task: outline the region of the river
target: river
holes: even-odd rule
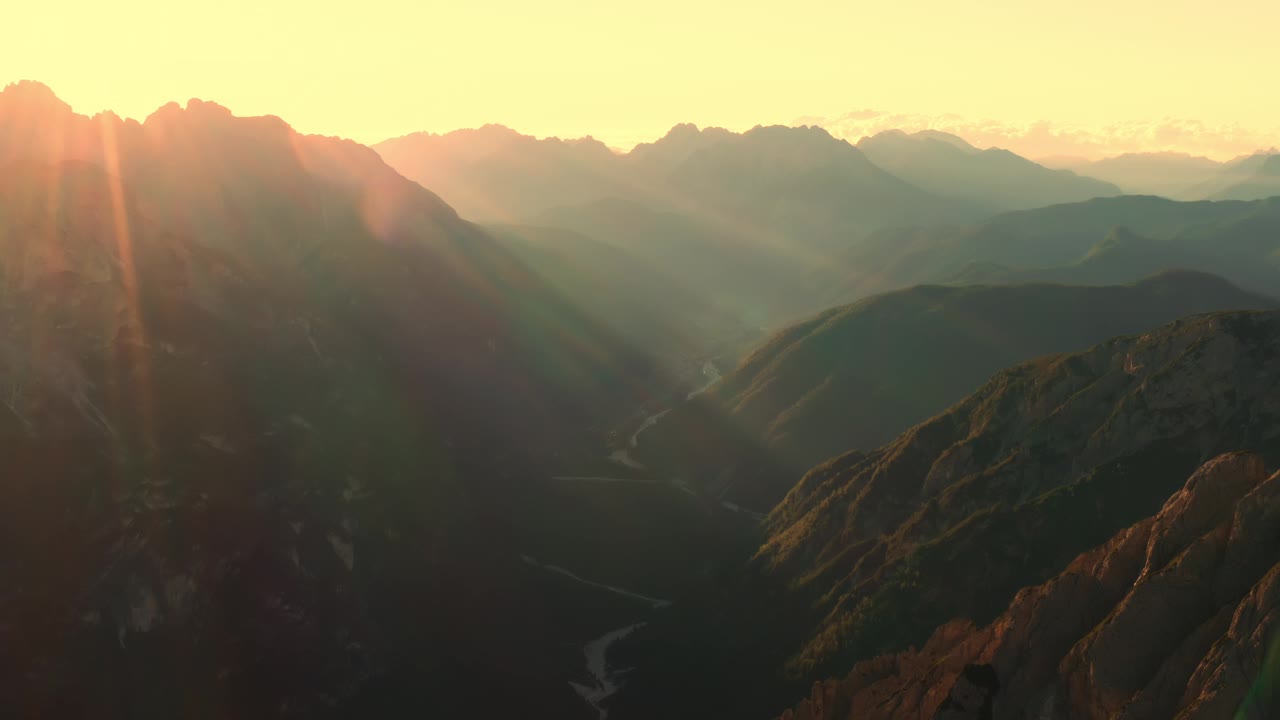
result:
[[[630,451],[638,447],[638,439],[641,433],[655,425],[670,412],[672,408],[667,408],[646,417],[634,433],[630,436],[627,446],[614,451],[609,457],[610,460],[632,469],[644,469],[644,465],[638,461],[631,455]],[[713,359],[707,359],[701,367],[701,373],[705,382],[686,395],[686,401],[691,399],[704,392],[721,379],[721,373]]]
[[[592,679],[591,684],[570,683],[574,690],[597,711],[600,720],[606,720],[608,712],[602,703],[624,686],[623,676],[628,670],[611,668],[608,662],[608,653],[614,644],[646,624],[639,622],[615,629],[587,643],[583,649],[588,673]],[[637,448],[640,434],[658,423],[672,408],[667,408],[646,417],[630,437],[626,446],[613,452],[608,459],[631,469],[644,469],[643,465],[632,456],[630,450]],[[619,588],[584,579],[563,568],[544,565],[526,556],[525,562],[568,577],[582,583],[615,593],[648,602],[654,610],[666,607],[670,603]],[[700,368],[704,382],[686,395],[686,401],[706,391],[722,377],[713,359],[707,359]],[[560,480],[595,482],[626,482],[626,479],[590,476],[558,476]],[[697,494],[682,481],[672,479],[670,484],[688,494]],[[722,506],[735,511],[744,511],[730,503],[722,502]]]
[[[622,687],[621,675],[626,673],[628,669],[610,669],[607,660],[607,654],[610,646],[646,624],[642,622],[626,626],[607,633],[584,646],[587,668],[594,681],[594,685],[585,685],[577,683],[570,683],[574,690],[597,711],[600,720],[607,720],[608,710],[602,706],[603,702]]]

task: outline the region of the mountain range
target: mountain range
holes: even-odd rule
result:
[[[397,138],[372,149],[347,140],[301,134],[277,117],[239,117],[213,102],[169,103],[142,121],[77,114],[40,83],[22,82],[0,91],[0,444],[6,459],[1,508],[0,703],[17,717],[281,717],[786,718],[1158,718],[1274,715],[1276,486],[1280,479],[1280,198],[1271,198],[1274,152],[1216,165],[1173,155],[1096,163],[1113,181],[1057,170],[941,132],[883,133],[854,145],[815,127],[757,127],[742,133],[685,125],[623,154],[592,140],[535,139],[500,126]],[[1124,194],[1133,182],[1184,188],[1194,202]]]
[[[1222,162],[1203,157],[1171,152],[1155,153],[1130,153],[1097,160],[1069,159],[1048,162],[1052,166],[1113,183],[1127,194],[1146,194],[1181,200],[1253,200],[1280,195],[1280,187],[1275,179],[1277,150],[1272,148]]]
[[[1280,152],[1253,156],[1241,161],[1240,166],[1232,168],[1229,180],[1237,180],[1225,188],[1212,194],[1210,199],[1219,200],[1246,200],[1280,195]]]
[[[814,127],[757,127],[743,133],[677,124],[664,138],[615,154],[594,140],[536,139],[496,126],[439,135],[417,133],[374,146],[394,168],[438,192],[465,216],[487,222],[565,228],[603,243],[615,245],[679,276],[675,279],[726,307],[742,309],[739,321],[747,325],[772,325],[829,305],[813,278],[829,270],[829,260],[877,229],[976,221],[998,210],[1118,194],[1114,186],[1043,167],[1002,150],[978,151],[954,137],[944,141],[928,135],[872,138],[855,146]]]
[[[861,139],[856,145],[871,161],[899,177],[921,188],[941,195],[960,198],[998,210],[1018,210],[1121,194],[1120,188],[1110,183],[1079,175],[1069,170],[1050,169],[1001,148],[977,149],[958,136],[936,131],[921,131],[909,135],[896,129]]]
[[[1251,290],[1266,293],[1280,286],[1279,241],[1280,201],[1273,199],[1244,202],[1178,202],[1150,196],[1124,196],[1001,214],[974,225],[885,229],[846,249],[842,256],[831,261],[827,272],[814,277],[814,282],[825,284],[829,301],[840,302],[919,283],[1061,282],[1079,284],[1130,282],[1165,269],[1181,268],[1211,272]]]

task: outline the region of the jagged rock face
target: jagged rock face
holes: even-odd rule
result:
[[[1157,509],[1184,474],[1214,454],[1243,446],[1274,454],[1280,446],[1280,315],[1266,312],[1211,315],[1180,321],[1143,336],[1113,340],[1082,353],[1039,360],[1000,373],[973,396],[879,450],[836,459],[811,471],[769,518],[769,537],[756,559],[763,571],[811,597],[823,618],[792,667],[803,673],[825,666],[833,671],[876,652],[901,648],[951,616],[993,618],[1019,587],[1048,578],[1074,555]],[[1163,535],[1174,548],[1218,508],[1196,504],[1177,515]],[[1157,543],[1151,554],[1153,567],[1162,566],[1171,550]]]
[[[1272,642],[1280,628],[1280,472],[1267,478],[1260,456],[1238,453],[1220,456],[1202,466],[1156,515],[1121,531],[1104,544],[1081,555],[1048,583],[1024,589],[995,621],[981,629],[962,619],[941,626],[922,648],[859,663],[845,679],[816,684],[812,697],[783,715],[784,720],[957,717],[1156,720],[1162,718],[1269,717],[1276,709]],[[975,667],[988,669],[987,683],[974,682]]]

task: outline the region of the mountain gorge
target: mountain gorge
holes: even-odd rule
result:
[[[880,133],[853,145],[818,127],[758,126],[744,132],[682,124],[624,154],[594,140],[535,139],[501,126],[400,137],[375,146],[297,132],[280,117],[241,117],[213,102],[168,103],[141,121],[77,113],[41,83],[19,82],[0,91],[0,442],[7,464],[0,486],[0,705],[19,718],[768,718],[1199,718],[1274,715],[1280,445],[1280,198],[1263,197],[1276,167],[1265,153],[1209,168],[1194,158],[1134,158],[1109,164],[1117,183],[1060,171],[938,131]],[[1189,188],[1196,202],[1119,194],[1130,182]]]
[[[1280,408],[1276,408],[1276,312],[1198,315],[1141,335],[1110,340],[1084,352],[1042,358],[1000,372],[971,396],[878,449],[848,452],[810,470],[766,520],[766,537],[753,561],[754,575],[728,581],[704,605],[673,614],[635,641],[634,658],[647,659],[655,648],[673,643],[689,656],[674,670],[651,668],[632,681],[649,699],[620,705],[620,716],[639,717],[679,697],[690,718],[710,713],[728,717],[777,712],[798,683],[856,670],[847,682],[855,689],[893,674],[894,660],[857,663],[922,645],[937,627],[958,616],[985,627],[997,619],[1021,588],[1048,581],[1069,567],[1073,558],[1158,511],[1199,465],[1226,451],[1254,449],[1269,468],[1280,459]],[[874,697],[866,715],[850,714],[837,685],[821,685],[796,717],[899,717],[886,703],[894,688]],[[1148,653],[1125,687],[1141,690],[1160,655],[1146,635],[1112,641]],[[719,667],[736,656],[737,675],[708,672],[699,677],[709,690],[688,699],[678,674],[698,666]],[[1170,635],[1212,642],[1212,632],[1186,637],[1201,616],[1192,613]],[[1213,527],[1205,514],[1226,520],[1216,509],[1186,515],[1206,532]],[[1160,568],[1179,552],[1173,535],[1158,551]],[[927,687],[936,708],[952,682],[945,680]],[[1225,603],[1247,591],[1252,580],[1240,575]],[[748,623],[769,616],[771,631],[747,630]],[[944,644],[965,636],[954,628],[934,637]],[[985,669],[974,682],[990,688]],[[1222,606],[1212,606],[1202,618],[1214,617]],[[1165,689],[1158,702],[1171,702]]]

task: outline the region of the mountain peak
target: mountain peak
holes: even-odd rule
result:
[[[894,128],[881,131],[872,136],[864,137],[863,140],[872,139],[870,140],[883,139],[907,139],[911,137],[910,135],[901,129]]]
[[[701,130],[696,124],[690,123],[678,123],[671,128],[660,140],[684,138],[693,137],[701,134]]]
[[[932,140],[945,143],[967,152],[977,152],[978,149],[960,136],[954,134],[932,129],[924,129],[911,135],[916,138]]]
[[[711,126],[701,127],[693,123],[679,123],[671,127],[667,133],[653,142],[637,144],[632,151],[639,149],[641,155],[656,148],[673,148],[677,147],[690,149],[737,136],[738,135],[724,128]]]
[[[61,113],[72,113],[72,108],[58,97],[48,85],[27,79],[8,84],[0,93],[0,106],[19,105],[28,112],[34,110],[55,111]]]
[[[231,111],[227,108],[215,102],[207,101],[196,98],[192,98],[188,100],[185,108],[188,113],[197,113],[212,117],[229,118],[233,117]]]

